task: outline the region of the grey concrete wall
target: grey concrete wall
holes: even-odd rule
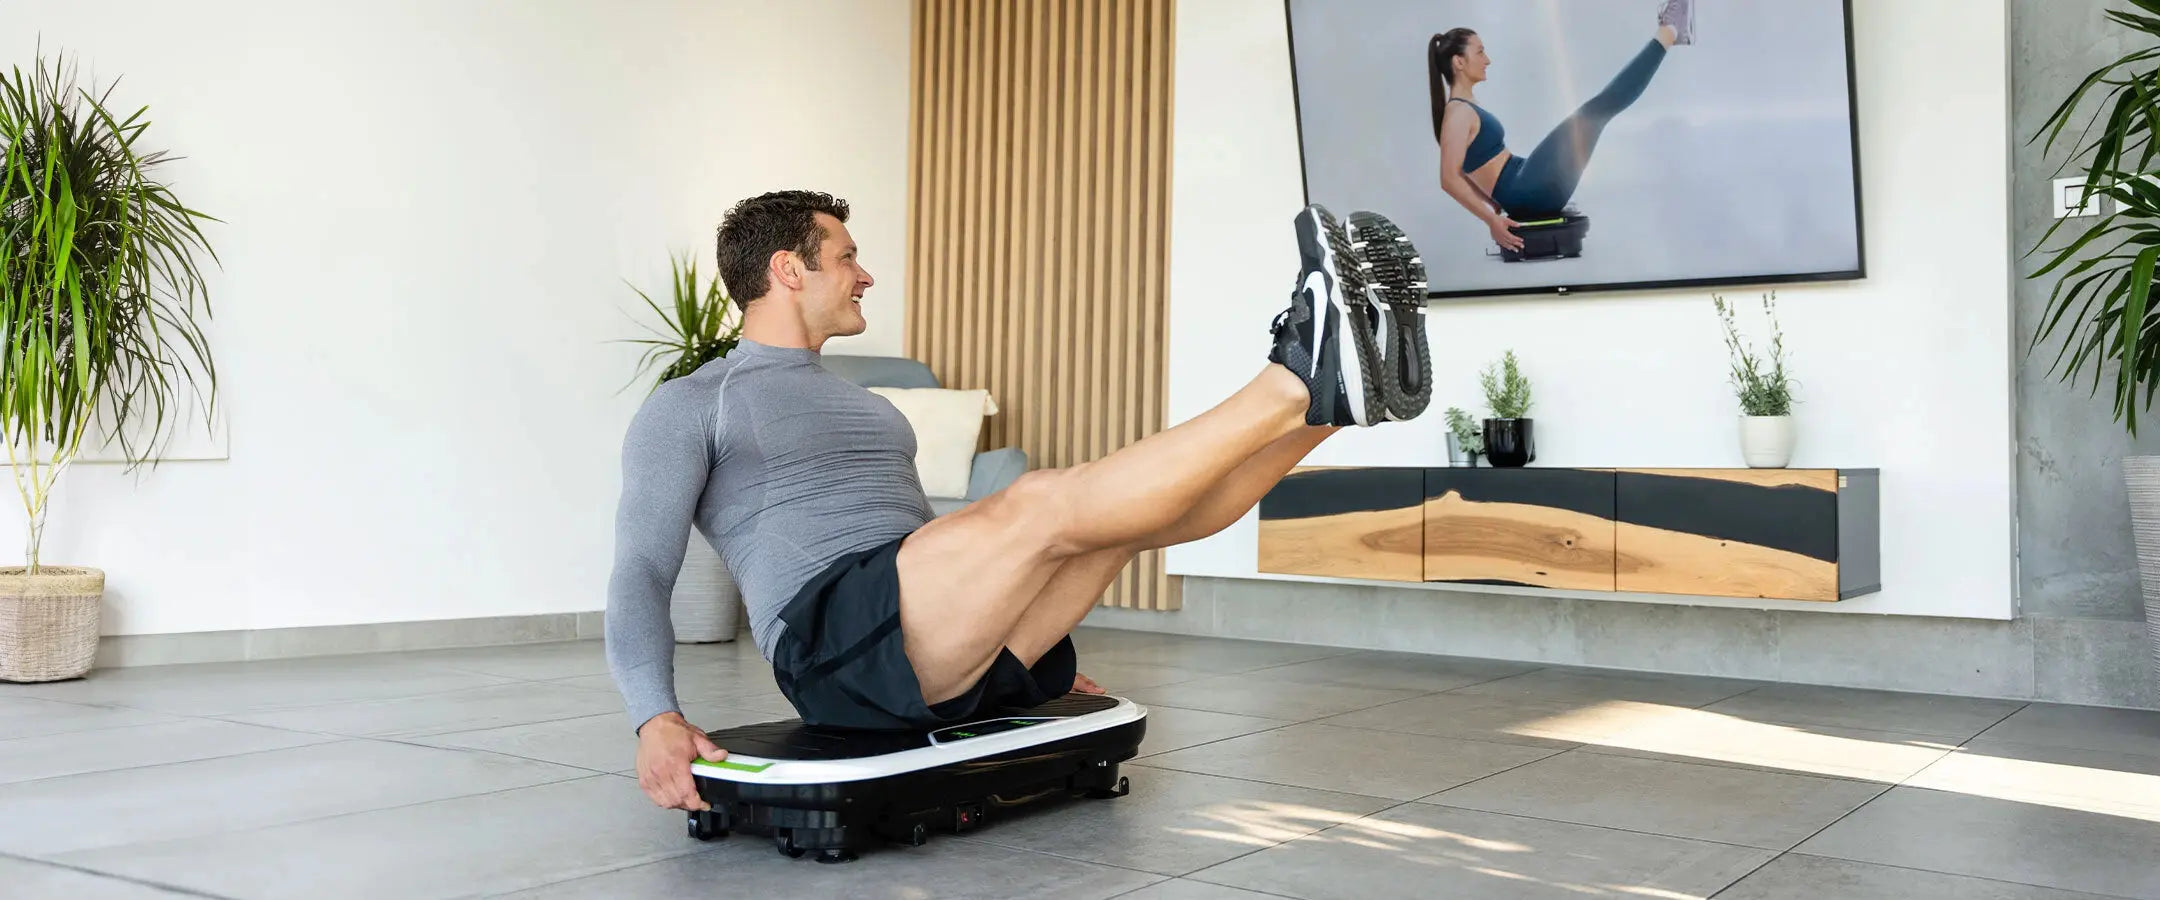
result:
[[[2054,346],[2026,354],[2051,284],[2025,278],[2044,262],[2037,256],[2017,261],[2015,294],[2020,616],[2008,622],[1755,611],[1365,586],[1205,578],[1185,578],[1186,610],[1170,614],[1103,608],[1089,618],[1094,625],[1645,670],[2160,709],[2147,642],[2118,459],[2127,454],[2160,453],[2160,413],[2135,443],[2112,418],[2108,395],[2051,376]],[[2067,154],[2027,141],[2084,74],[2138,46],[2129,31],[2104,19],[2107,0],[2012,0],[2013,222],[2007,223],[2020,253],[2034,245],[2053,222],[2047,205],[2051,179]],[[1999,384],[1974,384],[1972,390],[2003,390]]]
[[[2026,278],[2046,262],[2044,253],[2018,259],[2015,289],[2017,372],[2019,579],[2021,614],[2030,617],[2043,640],[2034,650],[2043,669],[2083,667],[2095,681],[2084,692],[2124,701],[2113,693],[2151,682],[2150,655],[2141,633],[2143,612],[2119,460],[2126,454],[2160,454],[2160,415],[2148,417],[2135,442],[2113,415],[2107,379],[2095,397],[2089,380],[2066,384],[2054,370],[2059,338],[2025,351],[2039,327],[2056,277]],[[2104,16],[2108,8],[2130,9],[2129,4],[2099,0],[2012,0],[2013,241],[2021,254],[2037,245],[2055,221],[2047,209],[2052,183],[2080,141],[2059,139],[2051,151],[2035,138],[2052,112],[2088,72],[2150,43]],[[2047,244],[2052,247],[2093,219],[2074,219]],[[2098,104],[2088,101],[2079,110],[2079,123]]]

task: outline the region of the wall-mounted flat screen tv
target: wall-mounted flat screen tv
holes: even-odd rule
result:
[[[1306,198],[1344,215],[1359,208],[1381,212],[1400,225],[1421,252],[1432,298],[1852,279],[1865,274],[1849,0],[1285,0]]]

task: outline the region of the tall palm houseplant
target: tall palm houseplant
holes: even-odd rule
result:
[[[90,567],[47,565],[40,555],[50,501],[57,478],[86,451],[116,441],[131,469],[151,459],[175,431],[180,387],[193,390],[206,417],[215,403],[215,369],[196,315],[209,316],[208,296],[194,254],[214,256],[198,225],[210,218],[189,208],[151,175],[167,156],[144,146],[144,108],[122,117],[112,109],[110,88],[100,95],[78,87],[65,57],[48,64],[41,52],[34,68],[0,74],[0,419],[16,484],[27,514],[26,565],[0,568],[0,681],[47,681],[78,677],[92,668],[97,644],[105,573]]]
[[[2112,200],[2115,208],[2045,251],[2048,261],[2029,277],[2055,279],[2031,346],[2061,335],[2051,371],[2068,384],[2087,377],[2096,397],[2104,379],[2110,380],[2114,418],[2135,437],[2140,410],[2149,410],[2160,379],[2160,301],[2153,288],[2156,265],[2160,265],[2160,149],[2153,140],[2160,125],[2160,0],[2131,0],[2134,10],[2106,10],[2106,17],[2137,35],[2144,46],[2088,73],[2057,107],[2031,140],[2045,139],[2049,153],[2064,139],[2071,160],[2081,159],[2086,185],[2081,201]],[[2126,456],[2122,461],[2147,622],[2153,676],[2160,680],[2160,456]],[[2066,136],[2081,102],[2105,87],[2105,92],[2073,139]],[[2050,227],[2030,252],[2040,253],[2073,219],[2063,218]]]
[[[717,277],[702,285],[696,263],[686,258],[671,259],[670,298],[665,306],[634,286],[630,287],[660,320],[660,326],[647,326],[653,337],[628,340],[646,348],[639,358],[637,378],[645,378],[658,368],[648,387],[648,394],[666,383],[689,374],[732,351],[741,340],[742,320]],[[677,642],[699,643],[731,641],[737,636],[741,622],[740,590],[722,560],[693,528],[671,600],[671,617]]]

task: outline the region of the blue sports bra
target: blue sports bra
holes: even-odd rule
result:
[[[1477,114],[1481,124],[1478,132],[1465,152],[1461,170],[1467,173],[1476,170],[1498,155],[1504,147],[1504,130],[1498,119],[1474,103],[1458,98],[1451,98],[1451,102],[1461,102],[1471,107]]]

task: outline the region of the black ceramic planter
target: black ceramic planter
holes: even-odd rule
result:
[[[1495,467],[1522,467],[1536,459],[1531,418],[1502,419],[1488,418],[1483,420],[1485,452],[1488,462]]]

